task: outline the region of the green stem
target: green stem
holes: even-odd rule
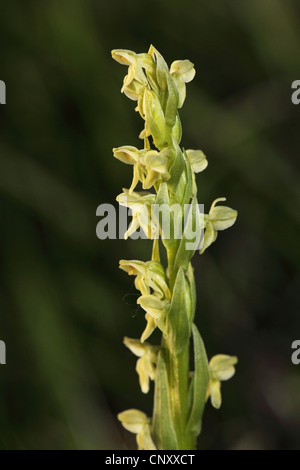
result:
[[[172,343],[169,338],[172,336],[168,330],[166,337],[162,341],[162,347],[166,362],[168,385],[170,397],[172,418],[177,438],[178,450],[191,450],[195,449],[195,436],[187,433],[186,428],[188,417],[188,399],[189,377],[189,350],[190,342],[189,340],[183,352],[177,355]],[[168,267],[171,293],[173,293],[173,289],[177,273],[174,269],[174,262],[176,254],[176,250],[168,250]],[[191,318],[194,312],[189,312]],[[179,310],[178,315],[182,314]]]
[[[174,285],[175,284],[176,276],[177,272],[174,269],[174,265],[176,254],[176,250],[172,249],[169,249],[167,252],[168,264],[168,268],[169,284],[171,292],[172,295],[173,291]]]
[[[178,356],[172,351],[172,346],[166,341],[164,341],[164,345],[166,361],[171,404],[171,409],[179,450],[190,450],[194,449],[194,436],[187,435],[186,430],[188,408],[187,407],[188,400],[187,399],[188,395],[189,375],[189,344],[183,353]]]

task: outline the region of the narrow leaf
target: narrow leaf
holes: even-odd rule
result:
[[[152,206],[152,213],[157,224],[160,224],[162,242],[167,249],[178,247],[179,240],[174,238],[174,230],[178,223],[181,223],[182,218],[181,213],[180,206],[170,207],[170,203],[168,187],[166,181],[160,184],[159,190],[156,197],[155,206]]]
[[[180,242],[176,256],[174,266],[175,270],[182,266],[186,272],[186,270],[195,251],[199,246],[201,234],[201,215],[199,210],[198,203],[196,197],[194,197],[191,204],[188,208],[189,212],[186,218],[183,236]]]
[[[179,355],[186,349],[189,340],[190,332],[190,328],[188,311],[188,307],[186,301],[186,288],[185,275],[182,267],[180,267],[178,271],[173,291],[170,309],[167,315],[171,340],[176,354]]]
[[[173,78],[170,74],[171,73],[167,72],[167,79],[168,97],[167,99],[165,112],[166,124],[170,129],[172,129],[175,123],[177,113],[178,105],[178,98],[179,100],[177,88],[175,82]]]
[[[195,371],[193,380],[190,386],[192,389],[192,408],[187,427],[187,431],[196,435],[200,434],[201,428],[202,417],[205,405],[206,393],[210,377],[206,353],[203,341],[195,324],[193,324],[192,329],[193,334]]]
[[[160,351],[157,365],[155,383],[155,394],[154,401],[155,405],[153,413],[152,433],[156,444],[159,450],[174,450],[178,449],[177,438],[173,421],[171,409],[171,403],[169,393],[169,387],[166,366],[163,351]]]
[[[169,169],[170,178],[168,181],[168,185],[170,189],[171,193],[171,197],[170,198],[172,202],[172,199],[177,200],[174,198],[172,198],[172,194],[176,194],[177,190],[178,184],[183,173],[185,168],[185,161],[183,155],[179,146],[175,140],[176,139],[173,139],[173,143],[175,150],[175,155],[172,163],[170,168]]]
[[[183,151],[186,167],[186,176],[187,180],[186,185],[184,196],[182,204],[188,204],[190,201],[192,196],[193,190],[193,171],[190,164],[189,160],[186,154],[185,150]]]

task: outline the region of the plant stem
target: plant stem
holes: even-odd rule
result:
[[[186,429],[188,417],[188,399],[189,377],[189,352],[190,342],[189,340],[185,348],[180,354],[176,353],[174,346],[170,338],[172,337],[171,332],[172,325],[169,325],[169,331],[167,331],[166,337],[162,339],[162,345],[161,349],[165,359],[171,408],[171,413],[176,434],[177,440],[177,450],[191,450],[195,449],[195,435],[188,433]],[[177,273],[174,269],[174,262],[176,254],[175,248],[168,250],[168,268],[171,293],[172,294]],[[194,316],[194,312],[188,312],[190,318]],[[184,312],[178,311],[178,316]],[[194,282],[194,277],[192,273],[192,282]],[[193,308],[193,302],[190,307]]]
[[[186,432],[187,414],[188,411],[187,404],[189,377],[189,344],[181,355],[176,355],[172,349],[172,346],[166,341],[164,345],[166,360],[169,386],[172,412],[179,450],[188,449],[190,450],[194,448],[193,436],[189,436]]]

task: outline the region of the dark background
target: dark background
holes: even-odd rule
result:
[[[218,412],[207,405],[199,449],[300,449],[300,368],[291,363],[291,342],[300,338],[299,311],[299,189],[298,176],[300,108],[291,103],[291,83],[300,78],[300,5],[298,0],[225,0],[221,1],[135,0],[30,0],[2,2],[0,9],[0,78],[7,83],[7,104],[0,107],[0,277],[0,337],[7,345],[7,366],[0,366],[0,447],[4,449],[93,449],[135,448],[135,437],[123,430],[115,418],[118,412],[134,406],[151,414],[152,392],[144,397],[139,390],[133,355],[121,345],[124,334],[136,338],[144,326],[144,314],[136,308],[133,280],[117,268],[119,258],[149,260],[152,244],[148,241],[98,240],[95,233],[97,205],[112,202],[123,187],[129,187],[132,169],[112,158],[111,147],[141,144],[137,136],[143,124],[134,110],[135,104],[119,93],[126,68],[111,60],[110,49],[122,47],[144,53],[152,42],[168,61],[189,58],[195,65],[197,75],[187,88],[187,100],[181,112],[184,147],[203,149],[210,163],[206,171],[198,176],[199,201],[209,206],[216,197],[226,196],[228,205],[240,211],[236,225],[219,236],[217,242],[203,255],[194,258],[198,298],[196,322],[204,338],[209,356],[219,353],[236,354],[239,358],[236,376],[222,387],[224,403]]]

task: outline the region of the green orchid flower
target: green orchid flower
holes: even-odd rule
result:
[[[193,80],[195,73],[194,64],[187,60],[177,60],[172,63],[170,68],[170,72],[176,83],[179,95],[179,99],[178,108],[180,108],[183,106],[186,96],[186,84]]]
[[[136,409],[129,409],[118,414],[118,418],[121,423],[125,429],[132,433],[137,435],[136,439],[137,439],[138,450],[156,450],[155,445],[151,436],[150,426],[151,422],[150,418],[148,418],[146,414]]]
[[[165,335],[166,333],[165,318],[170,305],[170,300],[160,300],[157,296],[149,294],[145,294],[138,298],[137,303],[147,312],[145,317],[147,322],[146,327],[142,334],[141,339],[142,344],[150,336],[157,326]]]
[[[213,357],[209,362],[210,378],[207,391],[206,400],[210,397],[213,408],[219,409],[221,405],[222,401],[221,392],[221,382],[226,381],[233,377],[235,373],[235,366],[238,361],[237,357],[226,355],[220,354]]]
[[[160,262],[151,260],[152,261],[144,262],[137,260],[120,260],[120,268],[126,272],[130,275],[136,276],[135,283],[135,287],[140,291],[142,295],[150,294],[151,289],[157,297],[161,299],[170,299],[170,291],[167,282],[165,271],[163,267]]]
[[[127,348],[130,349],[133,354],[139,358],[136,364],[136,370],[138,374],[141,390],[145,394],[149,392],[150,384],[150,380],[154,380],[155,376],[155,369],[157,361],[157,352],[159,348],[153,346],[148,343],[142,343],[138,340],[125,337],[124,339],[124,343]]]
[[[232,226],[235,222],[238,214],[237,211],[225,206],[215,206],[220,201],[226,201],[226,198],[217,198],[213,203],[211,207],[208,215],[205,215],[205,231],[204,236],[201,243],[200,250],[200,254],[203,254],[206,249],[217,239],[218,232],[226,229]]]
[[[132,210],[132,221],[129,227],[124,236],[125,240],[129,238],[138,228],[141,228],[146,236],[151,239],[155,238],[158,231],[157,225],[152,221],[151,216],[151,204],[155,204],[155,195],[148,193],[130,192],[130,190],[124,189],[122,193],[116,198],[119,204]]]

